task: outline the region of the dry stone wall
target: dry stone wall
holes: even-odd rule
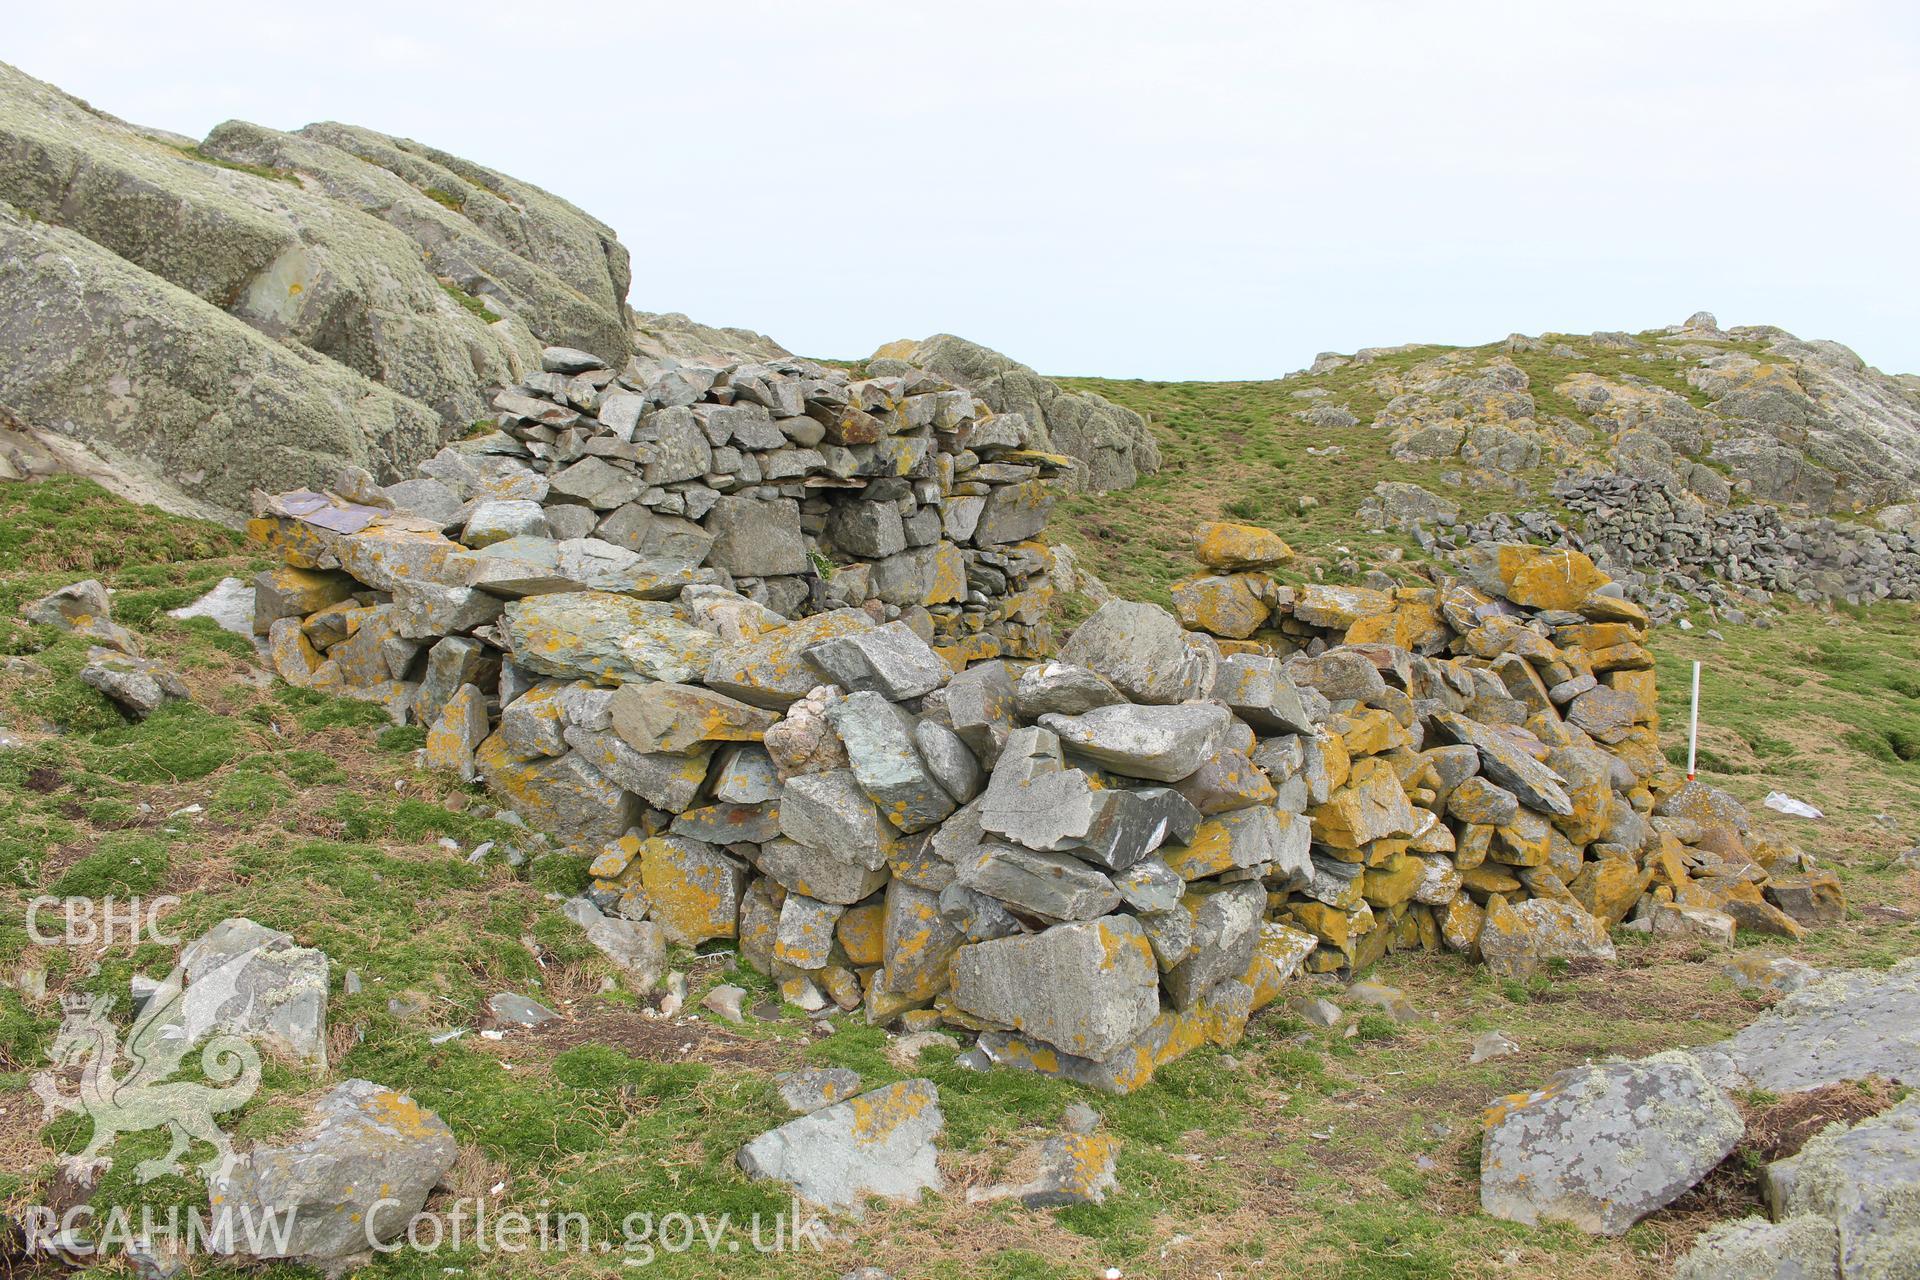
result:
[[[442,453],[417,481],[263,499],[253,532],[288,561],[256,582],[256,625],[289,682],[374,700],[426,729],[426,762],[485,782],[500,803],[589,862],[589,887],[566,911],[642,990],[659,982],[669,947],[729,940],[800,1009],[861,1011],[873,1023],[975,1036],[971,1061],[1042,1072],[1123,1093],[1200,1044],[1226,1045],[1303,970],[1353,975],[1391,949],[1454,948],[1515,976],[1553,960],[1609,961],[1608,928],[1632,913],[1652,931],[1793,933],[1838,887],[1794,873],[1791,854],[1751,843],[1737,804],[1701,786],[1676,787],[1659,754],[1645,618],[1583,557],[1504,547],[1461,580],[1398,593],[1277,582],[1288,548],[1266,530],[1209,525],[1196,548],[1210,572],[1176,589],[1179,617],[1155,605],[1110,600],[1048,658],[1044,523],[1054,461],[1025,449],[1021,423],[918,371],[862,380],[803,362],[669,367],[637,389],[577,351],[548,350],[546,375],[500,397],[501,429]]]

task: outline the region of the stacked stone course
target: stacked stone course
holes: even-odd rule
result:
[[[525,821],[590,860],[590,888],[567,911],[645,989],[665,971],[667,947],[730,940],[802,1010],[861,1010],[873,1023],[977,1035],[975,1058],[1125,1092],[1199,1044],[1229,1045],[1301,969],[1352,975],[1392,948],[1453,947],[1514,975],[1556,958],[1609,958],[1608,926],[1635,912],[1655,930],[1801,929],[1792,911],[1822,909],[1832,886],[1789,875],[1788,854],[1748,844],[1745,816],[1719,792],[1669,786],[1659,755],[1644,617],[1584,557],[1499,547],[1463,581],[1392,593],[1275,581],[1289,549],[1266,530],[1208,525],[1195,548],[1211,572],[1175,588],[1178,610],[1111,600],[1047,659],[1045,517],[1055,460],[1026,451],[1020,428],[932,378],[856,379],[806,363],[663,369],[639,390],[578,353],[548,351],[551,377],[500,396],[501,428],[438,456],[418,481],[263,499],[253,531],[288,561],[256,582],[256,624],[289,682],[374,700],[427,730],[426,761],[484,782]]]

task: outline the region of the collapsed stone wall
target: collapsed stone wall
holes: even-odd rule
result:
[[[1553,494],[1581,518],[1577,528],[1544,511],[1495,512],[1471,523],[1461,519],[1458,506],[1416,485],[1382,481],[1358,512],[1374,528],[1403,528],[1427,551],[1444,555],[1477,545],[1527,541],[1586,553],[1614,577],[1628,597],[1648,607],[1657,622],[1686,612],[1690,595],[1737,616],[1785,593],[1807,604],[1838,599],[1853,604],[1920,599],[1920,533],[1909,527],[1879,528],[1825,518],[1795,519],[1766,503],[1719,507],[1654,478],[1598,472],[1556,482]]]
[[[1856,604],[1886,599],[1920,600],[1920,536],[1827,519],[1795,520],[1764,502],[1720,509],[1654,482],[1622,474],[1602,474],[1566,480],[1554,486],[1555,497],[1584,516],[1586,538],[1619,565],[1647,576],[1652,586],[1693,594],[1702,592],[1709,575],[1742,590],[1789,594],[1806,603],[1835,597]]]
[[[1216,571],[1174,586],[1181,622],[1218,638],[1227,702],[1236,672],[1270,654],[1288,654],[1278,674],[1312,700],[1312,733],[1260,742],[1248,758],[1312,824],[1311,865],[1301,883],[1268,886],[1275,914],[1319,940],[1308,969],[1360,969],[1390,950],[1443,947],[1476,955],[1505,976],[1529,974],[1546,959],[1612,959],[1608,931],[1632,914],[1649,930],[1732,939],[1735,929],[1798,938],[1814,912],[1809,895],[1837,896],[1837,882],[1801,877],[1797,854],[1751,841],[1748,818],[1732,797],[1677,777],[1661,753],[1653,660],[1644,643],[1649,620],[1584,554],[1520,544],[1473,547],[1461,560],[1462,576],[1390,591],[1313,583],[1289,586],[1258,570],[1279,562],[1252,539],[1216,530],[1201,552]]]
[[[1176,590],[1180,618],[1157,606],[1110,600],[1044,661],[1046,477],[1061,464],[1023,449],[1022,424],[917,371],[864,381],[802,362],[665,369],[644,388],[630,387],[581,352],[548,350],[545,376],[499,398],[502,429],[443,452],[417,481],[264,499],[253,531],[289,562],[257,580],[255,624],[289,682],[383,702],[395,717],[427,727],[425,761],[479,780],[525,821],[590,859],[591,886],[567,911],[644,991],[664,973],[666,947],[729,939],[800,1008],[862,1010],[873,1023],[978,1034],[973,1058],[1125,1092],[1198,1044],[1229,1044],[1300,969],[1353,974],[1393,948],[1456,948],[1512,976],[1554,959],[1610,959],[1608,927],[1634,912],[1654,932],[1800,931],[1794,911],[1838,887],[1796,876],[1793,855],[1752,843],[1738,804],[1697,784],[1677,789],[1659,754],[1646,620],[1582,555],[1502,547],[1463,581],[1397,592],[1280,584],[1269,572],[1291,553],[1266,530],[1209,525],[1196,549],[1212,572]],[[852,558],[829,576],[806,571],[829,553]]]

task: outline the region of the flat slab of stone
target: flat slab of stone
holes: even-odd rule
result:
[[[736,1161],[750,1177],[783,1181],[804,1201],[831,1211],[854,1211],[868,1195],[917,1202],[923,1190],[941,1190],[945,1184],[937,1167],[935,1140],[945,1127],[935,1084],[927,1079],[910,1079],[820,1109],[757,1137],[738,1150]]]
[[[1664,1207],[1710,1172],[1737,1144],[1745,1128],[1738,1110],[1685,1054],[1664,1054],[1636,1062],[1579,1067],[1558,1073],[1543,1089],[1502,1099],[1486,1110],[1481,1165],[1482,1209],[1494,1216],[1531,1225],[1550,1220],[1564,1221],[1590,1234],[1618,1236],[1647,1214]]]
[[[1920,1085],[1920,958],[1915,956],[1884,970],[1852,970],[1833,974],[1786,997],[1749,1026],[1724,1041],[1690,1051],[1709,1076],[1726,1087],[1750,1087],[1785,1093],[1876,1075],[1898,1084]]]

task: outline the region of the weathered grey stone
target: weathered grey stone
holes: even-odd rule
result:
[[[1911,1275],[1920,1263],[1920,1100],[1908,1098],[1885,1112],[1845,1128],[1831,1127],[1808,1140],[1797,1155],[1772,1163],[1764,1172],[1763,1185],[1768,1207],[1776,1219],[1790,1221],[1801,1215],[1814,1215],[1832,1223],[1837,1233],[1840,1280],[1874,1280]]]
[[[237,635],[250,637],[253,633],[255,602],[254,588],[240,578],[228,577],[223,579],[204,595],[187,605],[167,611],[167,616],[181,620],[206,617],[221,629]]]
[[[1012,682],[1003,661],[991,661],[975,665],[954,675],[944,690],[947,713],[952,728],[985,767],[994,768],[1001,755],[1002,749],[1015,727],[1015,695]]]
[[[1501,978],[1529,978],[1550,960],[1615,959],[1615,949],[1604,925],[1574,902],[1556,899],[1535,898],[1491,910],[1478,938],[1483,960],[1491,974]]]
[[[455,523],[462,505],[460,497],[447,484],[429,477],[420,477],[385,486],[381,491],[396,512],[432,520],[445,528]]]
[[[177,674],[157,661],[133,656],[117,649],[95,646],[89,648],[85,665],[79,674],[82,682],[100,691],[135,721],[145,719],[169,700],[184,700],[190,697],[189,690]]]
[[[1761,1088],[1783,1093],[1872,1076],[1910,1085],[1920,1083],[1920,968],[1920,958],[1909,958],[1885,970],[1857,970],[1835,973],[1790,995],[1731,1038],[1692,1051],[1710,1076],[1725,1087]]]
[[[1225,705],[1260,734],[1288,734],[1311,733],[1314,727],[1313,719],[1299,692],[1282,669],[1279,660],[1269,655],[1229,654],[1221,657],[1211,696]]]
[[[934,779],[921,760],[915,743],[913,718],[873,691],[851,693],[828,708],[828,719],[843,742],[854,775],[888,821],[905,833],[915,832],[937,824],[954,811],[957,802]]]
[[[1182,844],[1191,841],[1204,818],[1180,793],[1164,787],[1146,787],[1134,789],[1102,791],[1097,798],[1098,811],[1085,838],[1071,849],[1076,856],[1114,871],[1125,871],[1169,840]]]
[[[423,582],[402,582],[393,591],[394,619],[398,634],[405,640],[422,640],[477,630],[495,621],[505,609],[506,601],[501,597],[475,588]]]
[[[1172,783],[1190,776],[1217,748],[1219,737],[1225,732],[1231,713],[1216,703],[1198,703],[1176,706],[1141,706],[1125,703],[1095,708],[1078,716],[1046,714],[1040,723],[1058,736],[1063,748],[1124,775]]]
[[[783,789],[780,805],[781,831],[787,838],[818,849],[830,850],[872,871],[883,867],[898,837],[851,770],[839,769],[789,778]]]
[[[1113,883],[1127,905],[1142,913],[1167,912],[1178,906],[1186,892],[1186,882],[1162,860],[1156,857],[1142,860],[1112,877]]]
[[[1676,1262],[1672,1280],[1833,1280],[1839,1273],[1839,1237],[1832,1220],[1810,1214],[1801,1214],[1776,1223],[1753,1217],[1715,1224],[1699,1235],[1687,1253]]]
[[[694,414],[685,406],[670,406],[645,416],[638,425],[634,438],[644,444],[643,478],[647,486],[663,486],[696,479],[712,470],[712,445]]]
[[[1667,1205],[1712,1170],[1737,1144],[1745,1127],[1739,1113],[1696,1064],[1682,1054],[1661,1054],[1638,1062],[1578,1067],[1557,1074],[1545,1088],[1489,1110],[1481,1160],[1481,1206],[1493,1216],[1530,1224],[1551,1220],[1565,1221],[1590,1234],[1620,1235],[1643,1216]]]
[[[861,1079],[857,1072],[846,1068],[801,1068],[777,1073],[774,1078],[776,1088],[782,1100],[795,1112],[809,1114],[846,1100],[859,1092]]]
[[[676,598],[689,585],[711,585],[721,578],[716,570],[691,568],[682,560],[650,558],[595,538],[554,541],[522,535],[450,558],[465,585],[483,588],[491,593],[511,598],[580,591],[606,591],[652,601]],[[549,517],[565,508],[549,507]]]
[[[636,677],[684,683],[697,678],[721,647],[716,636],[679,620],[670,605],[600,591],[551,593],[509,603],[504,609],[503,628],[512,659],[526,668],[549,675],[604,680],[615,683]]]
[[[360,1078],[342,1082],[307,1109],[300,1135],[285,1142],[263,1141],[208,1179],[209,1196],[222,1211],[210,1215],[212,1251],[261,1259],[292,1259],[334,1268],[400,1236],[455,1161],[459,1147],[447,1124],[407,1096]],[[278,1222],[285,1233],[263,1224]]]
[[[831,904],[852,905],[868,897],[888,881],[885,869],[870,868],[848,859],[832,848],[806,844],[785,838],[766,841],[761,847],[759,865],[761,871],[785,888]]]
[[[568,899],[563,909],[565,915],[584,930],[590,943],[619,968],[628,988],[639,994],[650,992],[666,972],[667,931],[655,921],[636,921],[602,914],[585,896]]]
[[[1206,637],[1188,637],[1172,614],[1155,605],[1115,600],[1102,606],[1076,630],[1059,654],[1061,661],[1086,667],[1105,677],[1137,703],[1174,704],[1209,696],[1219,667],[1217,649]]]
[[[1018,920],[1002,901],[953,881],[939,890],[939,906],[942,918],[962,934],[968,943],[1015,935],[1025,931]]]
[[[1110,880],[1093,867],[1066,854],[1036,851],[1013,845],[990,843],[982,845],[971,861],[957,867],[957,883],[1017,908],[1024,913],[1059,920],[1089,920],[1106,915],[1118,906],[1122,899]]]
[[[851,555],[870,560],[883,559],[905,550],[908,544],[899,509],[890,503],[868,501],[836,505],[828,522],[828,534],[841,549]]]
[[[1094,671],[1062,662],[1046,662],[1027,668],[1015,685],[1014,694],[1019,714],[1023,720],[1034,721],[1049,713],[1076,716],[1097,708],[1126,702],[1125,696],[1109,681]]]
[[[778,719],[778,715],[696,685],[663,681],[623,685],[607,702],[611,726],[635,751],[679,753],[696,750],[706,743],[759,741]]]
[[[470,548],[481,548],[516,537],[552,538],[553,532],[541,503],[524,500],[491,500],[478,503],[471,510],[462,528],[461,541]]]
[[[705,562],[739,576],[763,576],[805,574],[813,569],[801,530],[797,503],[786,499],[770,501],[732,495],[722,495],[706,518],[705,528],[714,537]]]
[[[713,796],[718,801],[737,804],[757,804],[778,798],[781,784],[766,749],[758,744],[744,743],[725,746],[715,755],[710,773]]]
[[[941,1190],[945,1184],[937,1167],[935,1140],[945,1127],[935,1085],[927,1079],[907,1080],[815,1111],[758,1137],[740,1149],[736,1161],[750,1177],[783,1181],[804,1201],[832,1211],[852,1211],[868,1196],[917,1201],[923,1190]]]
[[[480,683],[486,652],[480,642],[468,637],[450,636],[440,640],[429,649],[427,665],[413,704],[413,716],[419,724],[431,726],[435,722],[461,686]]]
[[[1038,934],[999,939],[962,947],[954,953],[952,968],[955,1004],[972,1014],[1015,1029],[1075,1055],[1103,1062],[1144,1032],[1159,1012],[1159,974],[1146,935],[1130,916],[1113,916],[1096,920],[1056,925]]]
[[[1514,739],[1495,727],[1484,725],[1458,713],[1440,712],[1434,718],[1435,723],[1456,742],[1473,746],[1480,754],[1482,770],[1492,781],[1517,794],[1531,808],[1565,816],[1573,814],[1572,803],[1565,790],[1563,780],[1544,764],[1527,753]]]
[[[757,706],[784,710],[818,685],[818,675],[800,656],[810,647],[826,639],[873,629],[872,619],[862,611],[842,609],[805,618],[774,629],[740,637],[720,646],[709,661],[703,681],[708,687]]]
[[[89,637],[104,646],[137,656],[143,651],[139,641],[132,632],[112,621],[110,599],[106,589],[98,580],[88,579],[61,588],[21,607],[21,616],[30,623],[52,626],[69,633]]]
[[[761,844],[779,837],[778,804],[763,802],[756,804],[716,803],[692,808],[675,815],[669,828],[670,834],[719,845]]]
[[[1019,1185],[1003,1184],[968,1189],[968,1203],[986,1203],[1002,1199],[1018,1199],[1026,1209],[1043,1209],[1103,1203],[1108,1193],[1118,1187],[1114,1172],[1119,1146],[1116,1139],[1088,1132],[1056,1135],[1039,1144],[1027,1159],[1038,1167],[1035,1176]]]
[[[319,950],[299,946],[291,936],[237,916],[221,922],[182,950],[181,959],[185,987],[180,1006],[180,1031],[190,1046],[219,1031],[257,1040],[280,1052],[324,1071],[327,1062],[326,1009],[328,990],[328,958]]]
[[[1035,850],[1059,850],[1076,846],[1088,837],[1102,804],[1082,770],[1065,768],[1061,763],[1057,738],[1048,730],[1032,727],[1015,730],[991,775],[981,803],[980,819],[983,829]]]
[[[773,956],[776,961],[802,970],[817,970],[823,968],[833,956],[834,928],[845,909],[845,905],[824,902],[800,892],[788,892],[781,908],[776,933]]]
[[[575,723],[564,730],[563,737],[578,756],[611,783],[638,796],[657,809],[677,814],[692,807],[703,785],[706,771],[705,753],[638,753],[611,730],[591,730]]]
[[[964,387],[982,398],[995,413],[973,429],[982,449],[1036,448],[1065,454],[1078,460],[1075,484],[1090,491],[1124,488],[1160,467],[1159,450],[1140,416],[1089,393],[1071,393],[1005,356],[952,335],[941,334],[917,344],[907,357],[912,363]]]
[[[869,631],[827,639],[804,650],[804,659],[825,677],[852,693],[873,691],[894,702],[920,697],[943,685],[953,675],[952,669],[925,641],[903,622],[895,621]]]
[[[1245,975],[1251,962],[1266,904],[1266,890],[1258,880],[1225,884],[1195,885],[1178,911],[1186,910],[1192,919],[1194,944],[1191,954],[1168,970],[1165,981],[1170,1000],[1181,1010],[1189,1010],[1220,981]]]
[[[504,797],[527,823],[564,841],[575,842],[596,849],[617,838],[638,823],[641,807],[636,799],[604,775],[579,751],[535,759],[515,758],[503,735],[495,732],[475,753],[476,768],[491,790]]]
[[[448,428],[483,416],[486,387],[511,381],[533,346],[524,322],[486,323],[447,294],[432,272],[447,271],[478,281],[438,243],[429,265],[419,242],[369,212],[403,200],[425,220],[443,219],[530,273],[540,270],[401,180],[367,205],[305,182],[283,183],[188,156],[7,67],[0,88],[9,156],[0,186],[31,220],[9,216],[5,297],[22,302],[6,349],[47,355],[13,362],[3,399],[31,423],[55,423],[86,452],[115,459],[123,476],[151,470],[151,495],[196,514],[244,511],[249,489],[327,484],[342,458],[391,479],[425,458]],[[613,344],[625,347],[602,250],[599,265],[608,308],[599,315]],[[111,378],[125,396],[86,397],[80,388]],[[475,206],[494,197],[448,174],[444,184],[477,192]],[[525,198],[560,205],[534,188],[522,187]],[[335,151],[333,160],[379,172]]]
[[[915,745],[928,772],[946,793],[958,804],[965,804],[977,796],[984,785],[986,776],[974,755],[954,731],[932,719],[922,719],[915,723],[913,731]]]
[[[693,520],[657,513],[637,502],[615,509],[598,522],[593,531],[600,540],[625,548],[660,564],[677,564],[692,568],[706,561],[714,536]],[[554,518],[555,508],[549,508],[549,520]]]

